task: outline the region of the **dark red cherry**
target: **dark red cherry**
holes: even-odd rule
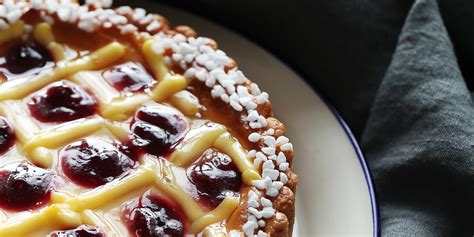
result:
[[[128,156],[121,152],[117,144],[113,144],[101,139],[95,138],[88,138],[88,139],[77,141],[67,146],[60,154],[61,164],[64,174],[75,183],[82,186],[92,188],[102,185],[109,182],[122,175],[126,172],[134,167],[136,163],[130,158]]]
[[[31,113],[36,119],[42,122],[65,122],[89,116],[95,114],[97,109],[97,105],[96,101],[86,90],[79,86],[68,82],[63,81],[52,84],[49,88],[38,93],[29,100],[28,106]]]
[[[4,67],[8,68],[8,71],[14,74],[20,74],[32,69],[37,68],[43,67],[49,62],[53,61],[50,52],[45,48],[35,43],[27,43],[25,44],[21,44],[11,48],[7,52],[5,57],[5,61]]]
[[[187,168],[186,172],[189,181],[196,186],[200,201],[208,205],[213,208],[217,207],[225,198],[225,197],[230,195],[233,196],[238,195],[242,182],[240,172],[229,156],[214,149],[207,149],[197,161]]]
[[[125,92],[134,92],[143,91],[151,86],[155,81],[153,77],[149,74],[143,66],[137,63],[130,62],[120,65],[116,66],[108,70],[103,73],[103,77],[118,90]]]
[[[37,167],[27,163],[12,163],[0,168],[0,194],[0,207],[9,210],[14,210],[19,211],[34,208],[40,206],[48,201],[53,184],[53,172]]]
[[[164,156],[170,153],[175,147],[183,139],[184,135],[188,128],[188,124],[181,113],[173,108],[160,105],[149,105],[141,108],[137,111],[131,124],[132,133],[130,138],[131,146],[141,149],[153,155]]]
[[[0,155],[4,153],[10,149],[13,145],[15,140],[15,138],[13,130],[8,123],[5,118],[0,117]]]
[[[123,211],[123,218],[131,234],[135,236],[146,237],[162,237],[167,236],[180,237],[185,235],[185,217],[183,212],[179,206],[169,200],[157,195],[147,192],[137,199],[127,204]]]
[[[61,231],[55,231],[49,234],[48,237],[105,237],[105,235],[101,230],[96,227],[82,225],[74,229],[65,230]]]

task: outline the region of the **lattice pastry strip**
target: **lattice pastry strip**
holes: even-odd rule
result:
[[[94,93],[101,104],[100,109],[100,114],[104,117],[112,120],[121,121],[128,119],[134,111],[146,101],[153,100],[157,102],[161,102],[166,101],[169,97],[177,107],[188,115],[195,115],[198,109],[195,103],[190,103],[186,100],[190,97],[176,96],[174,94],[186,88],[187,84],[187,80],[181,75],[170,75],[162,61],[162,55],[151,53],[149,48],[145,47],[148,43],[145,43],[143,50],[149,65],[159,65],[157,66],[152,66],[153,71],[158,71],[154,77],[159,79],[158,85],[151,90],[149,94],[138,94],[131,96],[124,96],[103,79],[100,74],[93,72],[80,72],[70,77],[71,80],[84,85]]]
[[[213,126],[205,127],[204,128],[194,132],[192,131],[187,134],[188,142],[170,156],[170,162],[182,167],[186,167],[196,160],[204,151],[210,148],[215,148],[229,155],[242,173],[243,181],[249,185],[251,185],[252,181],[261,179],[261,178],[254,166],[247,158],[247,153],[238,141],[234,138],[226,130],[224,126]]]
[[[44,73],[29,79],[27,84],[15,81],[3,83],[0,89],[0,101],[16,99],[20,99],[37,90],[51,83],[62,79],[81,71],[93,70],[102,68],[112,63],[123,55],[125,51],[124,46],[117,42],[113,42],[101,48],[90,54],[75,60],[58,62],[57,66],[50,72]]]
[[[20,101],[5,101],[0,103],[0,107],[2,114],[4,114],[10,122],[14,124],[15,132],[19,142],[22,144],[27,144],[34,135],[40,132],[40,128],[29,115]],[[52,157],[51,152],[47,149],[43,147],[37,146],[39,147],[32,148],[26,153],[26,157],[28,157],[32,163],[37,164],[42,167],[50,167],[52,161]]]
[[[96,226],[103,230],[111,237],[119,237],[128,231],[125,226],[121,223],[121,221],[116,219],[111,216],[100,211],[88,210],[82,211],[82,215],[83,224],[91,225],[92,226]],[[119,213],[116,214],[119,215]]]
[[[22,21],[17,21],[9,26],[8,28],[1,33],[0,34],[0,45],[20,37],[23,35],[24,31],[24,22]]]
[[[0,228],[0,236],[24,236],[29,234],[40,228],[47,226],[52,229],[60,227],[73,228],[79,226],[82,222],[80,214],[76,212],[70,210],[68,206],[60,204],[53,204],[35,213],[29,214],[28,216],[20,220],[11,220],[8,222],[2,224]]]
[[[55,42],[55,38],[50,24],[44,23],[38,23],[40,24],[36,25],[34,30],[33,35],[36,41],[41,44],[49,50],[52,54],[56,62],[61,61],[66,59],[66,57],[64,49],[62,45]]]
[[[123,128],[107,121],[99,117],[91,119],[81,119],[70,122],[42,130],[39,127],[31,118],[20,101],[5,101],[0,104],[3,113],[14,125],[19,141],[22,145],[21,149],[31,161],[32,163],[37,164],[42,167],[50,167],[52,163],[52,157],[51,152],[47,149],[54,149],[65,145],[72,141],[92,134],[102,129],[106,129],[117,135],[119,138],[124,139],[124,133]]]

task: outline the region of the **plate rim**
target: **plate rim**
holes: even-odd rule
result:
[[[362,151],[355,137],[350,128],[347,124],[344,119],[332,104],[313,86],[308,85],[312,88],[313,92],[314,92],[321,98],[323,102],[330,110],[343,129],[353,148],[358,159],[363,172],[366,182],[369,194],[371,204],[372,214],[372,222],[373,236],[376,237],[380,236],[380,214],[375,189],[373,182],[373,177],[371,172],[368,166]],[[302,77],[307,85],[308,83],[304,77]]]

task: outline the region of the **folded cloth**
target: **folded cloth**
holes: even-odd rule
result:
[[[384,236],[472,236],[474,232],[474,108],[473,101],[460,71],[452,45],[440,15],[436,1],[432,0],[420,0],[415,2],[407,18],[391,63],[378,91],[362,139],[362,146],[375,180],[377,197],[380,205],[381,229]]]

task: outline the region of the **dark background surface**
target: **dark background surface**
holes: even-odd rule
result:
[[[288,1],[262,0],[254,1],[250,0],[232,1],[198,0],[191,1],[181,0],[165,0],[160,2],[181,8],[215,21],[240,33],[275,54],[299,73],[328,99],[344,117],[357,138],[362,135],[375,94],[385,73],[395,49],[398,37],[413,0],[306,0]],[[474,40],[474,0],[439,0],[442,15],[453,42],[464,77],[472,83],[474,75]]]

